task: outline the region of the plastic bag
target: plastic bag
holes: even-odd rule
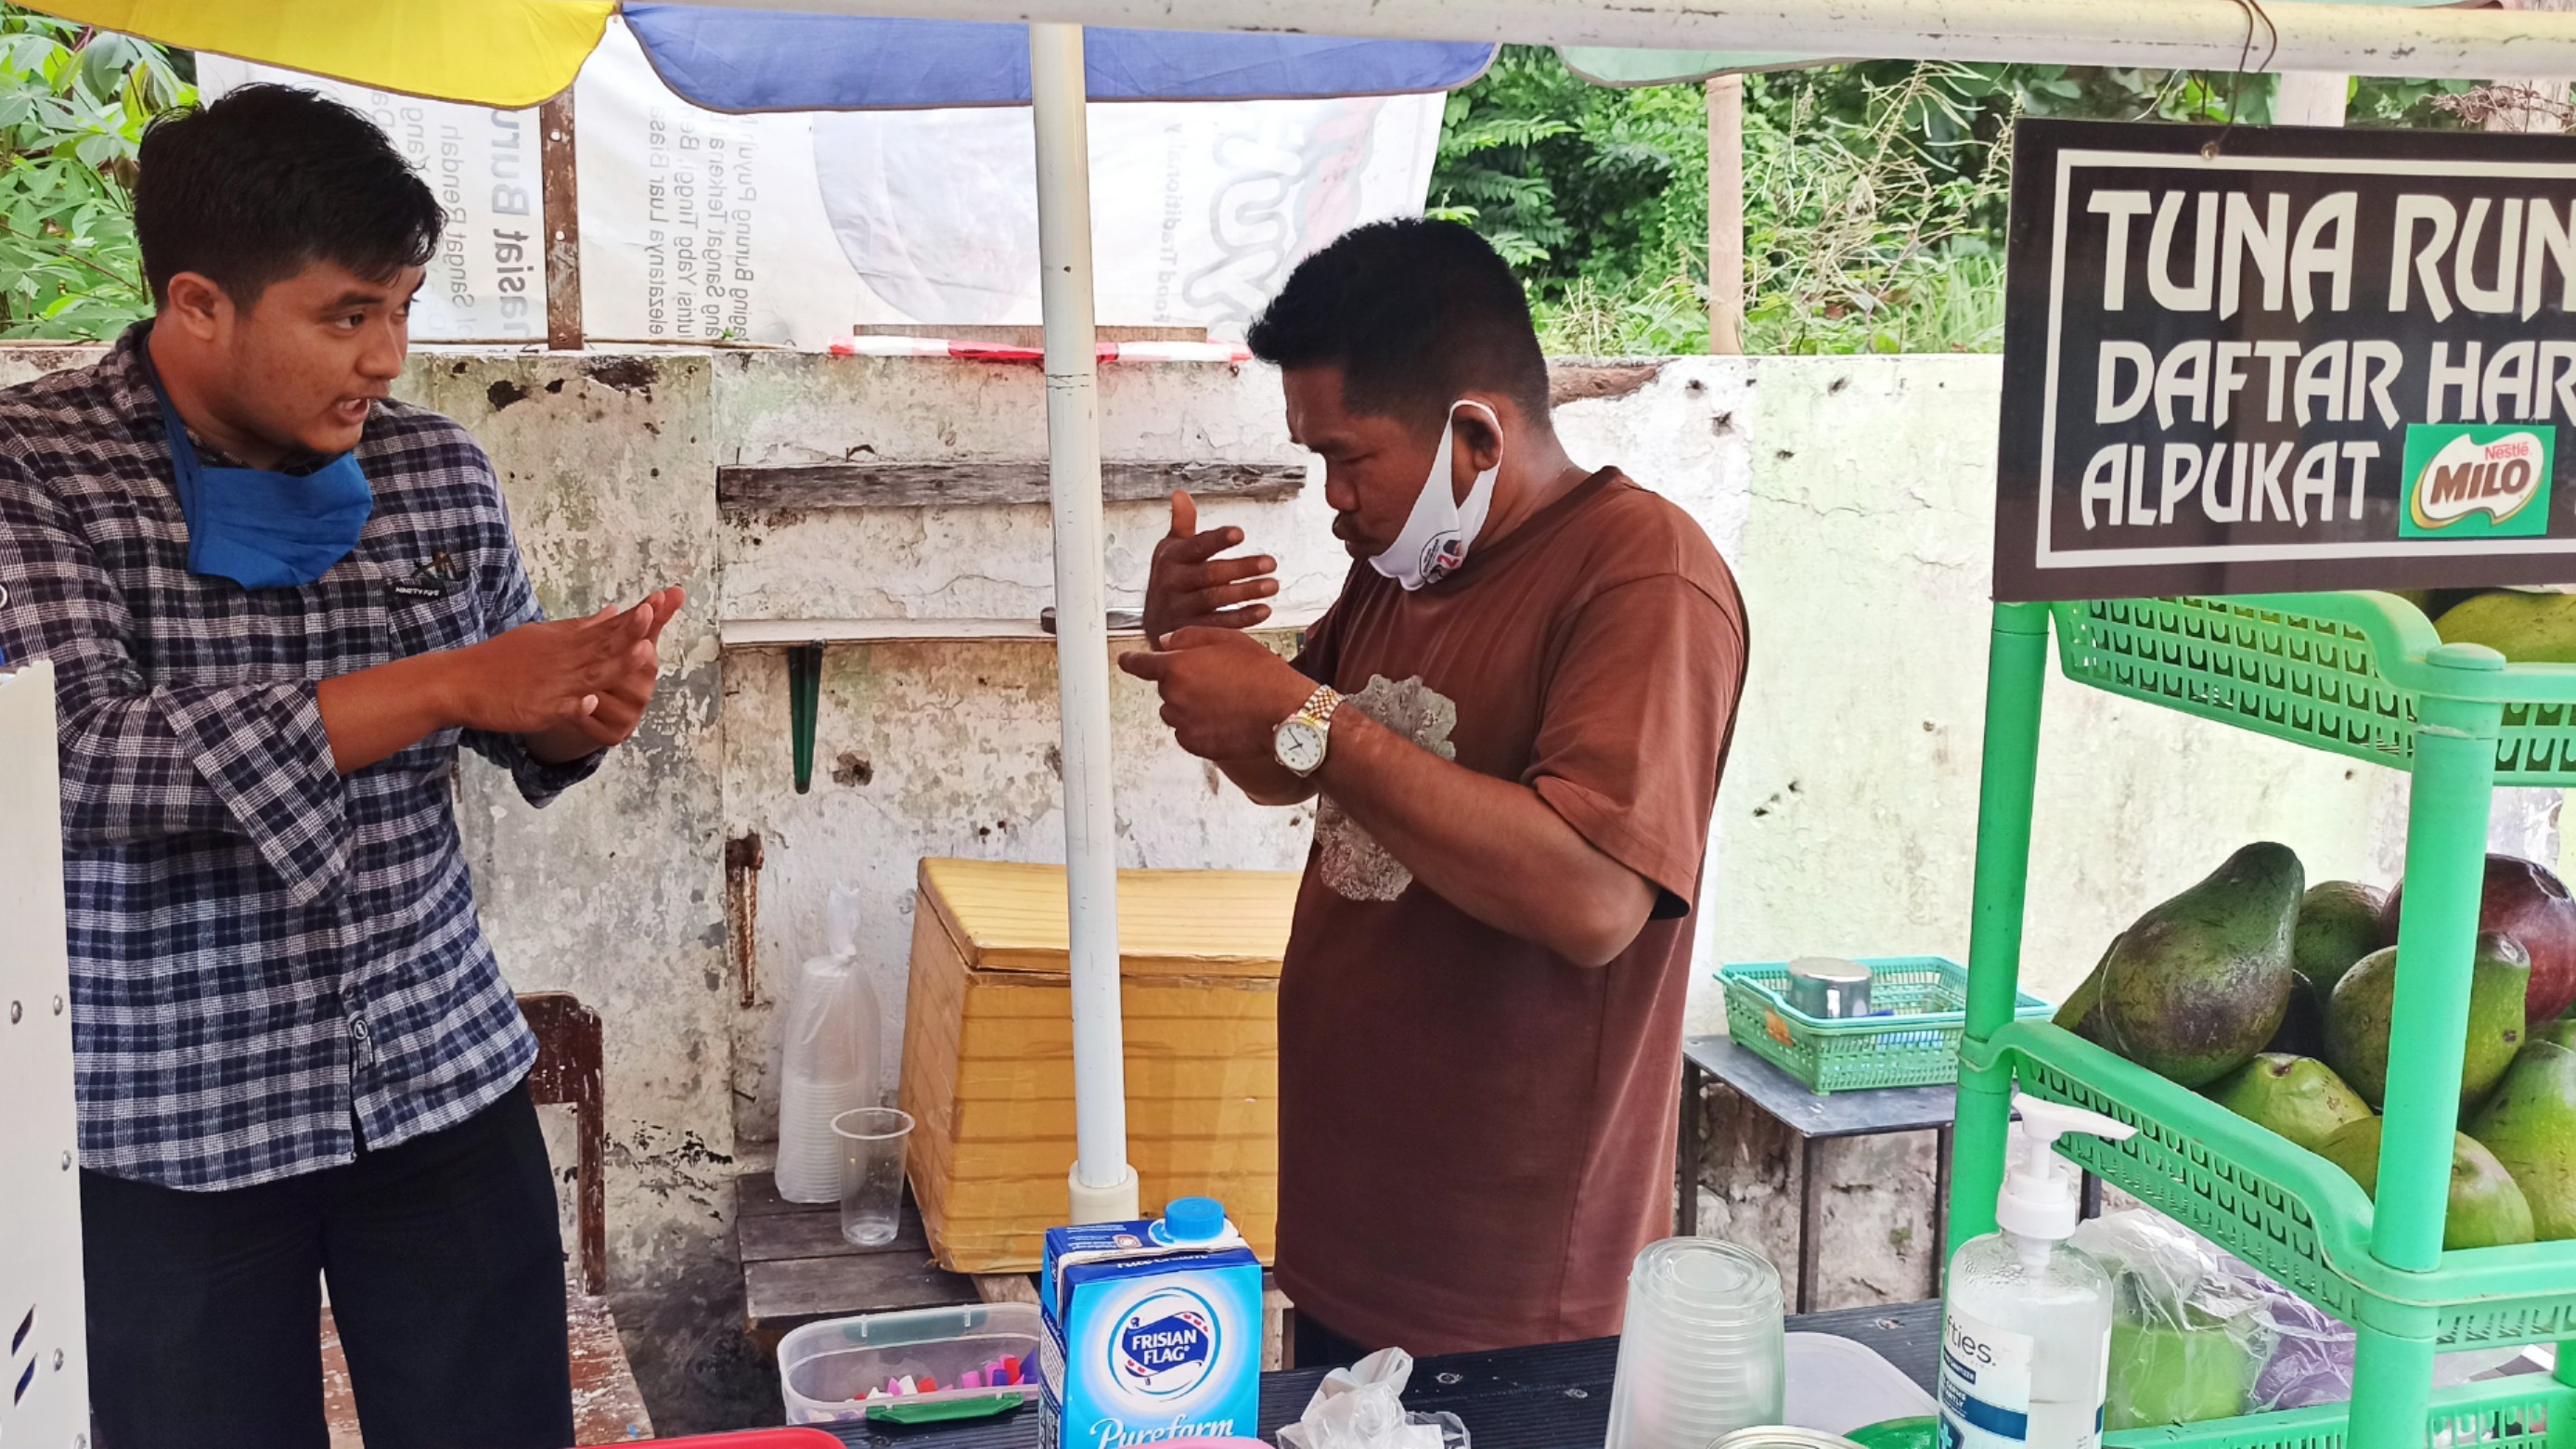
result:
[[[1400,1400],[1413,1368],[1413,1357],[1398,1347],[1375,1352],[1350,1367],[1334,1369],[1322,1380],[1298,1422],[1281,1427],[1277,1436],[1281,1449],[1469,1449],[1469,1437],[1462,1421],[1452,1414],[1423,1415],[1406,1413]]]
[[[2249,1265],[2222,1254],[2228,1274],[2261,1299],[2261,1312],[2273,1335],[2273,1347],[2250,1392],[2245,1412],[2255,1413],[2347,1402],[2351,1396],[2357,1335],[2350,1326],[2314,1307]]]
[[[2230,1418],[2245,1411],[2280,1339],[2265,1295],[2236,1270],[2244,1266],[2161,1214],[2127,1210],[2080,1224],[2071,1243],[2100,1262],[2114,1279],[2114,1316],[2105,1428],[2126,1429]]]

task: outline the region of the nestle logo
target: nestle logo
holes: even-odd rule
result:
[[[1214,1366],[1220,1340],[1214,1311],[1202,1297],[1185,1289],[1167,1288],[1149,1295],[1123,1317],[1111,1347],[1114,1371],[1126,1386],[1152,1397],[1171,1397],[1190,1392],[1206,1380]]]

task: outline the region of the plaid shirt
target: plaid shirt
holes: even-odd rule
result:
[[[451,807],[459,742],[512,772],[522,794],[538,805],[596,768],[598,756],[556,767],[531,759],[519,737],[448,730],[346,777],[336,771],[315,696],[319,680],[404,657],[466,645],[539,617],[487,456],[459,424],[414,406],[378,403],[357,452],[375,499],[357,549],[310,586],[253,590],[185,569],[187,538],[162,421],[143,372],[139,326],[98,363],[0,392],[0,648],[11,662],[46,657],[55,663],[80,1147],[87,1168],[187,1190],[243,1187],[351,1161],[360,1138],[376,1149],[461,1122],[509,1090],[531,1066],[536,1048],[479,925]]]

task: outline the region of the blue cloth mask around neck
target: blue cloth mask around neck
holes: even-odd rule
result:
[[[191,573],[232,579],[247,589],[297,587],[313,583],[354,549],[372,512],[372,490],[353,452],[342,453],[307,474],[202,464],[174,405],[145,356],[145,373],[161,409],[173,462],[175,488],[189,532],[187,567]]]

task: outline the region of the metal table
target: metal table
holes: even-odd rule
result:
[[[1404,1401],[1412,1411],[1457,1413],[1478,1449],[1586,1449],[1605,1440],[1618,1339],[1604,1339],[1427,1358],[1417,1364]],[[1935,1397],[1939,1303],[1931,1302],[1849,1309],[1788,1319],[1788,1330],[1839,1334],[1875,1350]],[[1033,1404],[1000,1418],[959,1425],[908,1429],[882,1428],[861,1422],[824,1426],[847,1443],[884,1449],[1035,1449],[1038,1417]],[[1265,1439],[1302,1413],[1324,1371],[1310,1368],[1263,1375],[1259,1429]]]
[[[1798,1139],[1800,1222],[1793,1311],[1804,1315],[1812,1309],[1819,1213],[1813,1168],[1813,1146],[1817,1140],[1925,1130],[1937,1132],[1932,1262],[1943,1263],[1956,1088],[1947,1085],[1816,1094],[1790,1074],[1723,1035],[1685,1040],[1678,1159],[1677,1234],[1696,1236],[1698,1211],[1696,1171],[1704,1149],[1700,1101],[1710,1076],[1728,1084],[1759,1109],[1781,1123]]]

